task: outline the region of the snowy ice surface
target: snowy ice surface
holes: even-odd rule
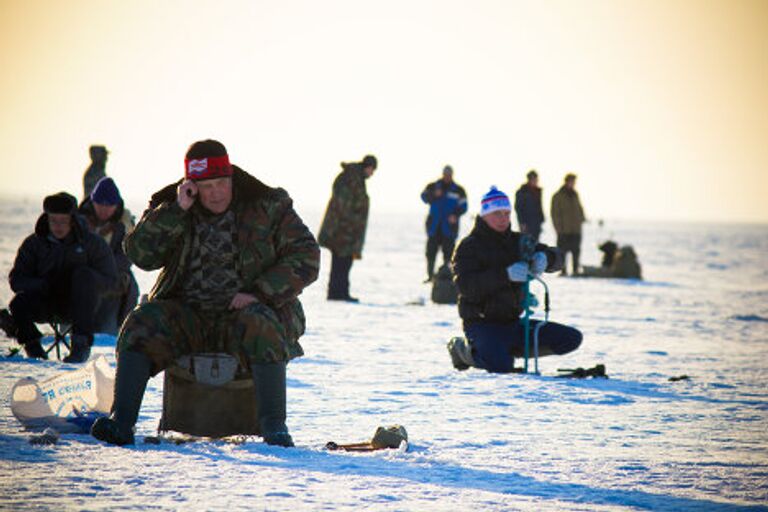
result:
[[[329,255],[324,251],[321,278],[302,295],[309,327],[302,341],[306,356],[288,365],[289,423],[297,448],[269,447],[256,438],[242,445],[219,443],[144,445],[140,439],[155,432],[161,408],[162,377],[150,380],[137,429],[139,444],[125,448],[107,446],[85,435],[64,434],[56,446],[32,446],[7,404],[12,383],[25,376],[42,378],[74,367],[57,361],[31,361],[18,357],[0,359],[0,389],[4,406],[0,411],[0,510],[164,510],[566,510],[768,510],[768,226],[618,223],[586,226],[582,261],[598,264],[597,242],[611,234],[621,243],[633,243],[642,263],[645,282],[548,277],[553,302],[552,320],[576,326],[584,332],[583,346],[571,355],[541,359],[542,375],[492,375],[480,370],[454,371],[445,348],[446,340],[462,331],[455,307],[431,304],[428,286],[420,284],[425,272],[422,216],[377,214],[375,200],[364,258],[352,267],[352,292],[363,300],[359,305],[325,302]],[[0,202],[0,272],[6,277],[21,239],[29,233],[39,210],[36,202],[4,201]],[[411,441],[410,450],[355,454],[324,451],[326,441],[353,442],[370,439],[377,425],[406,425]],[[558,368],[588,366],[605,363],[610,380],[555,379]],[[114,338],[100,334],[93,352],[114,360]],[[155,275],[138,272],[142,292],[149,291]],[[0,286],[0,303],[7,304],[12,294],[4,278]],[[304,216],[311,229],[319,227],[319,213]],[[0,350],[4,356],[14,344],[0,337]],[[682,374],[691,378],[674,382],[668,379]],[[554,241],[550,230],[543,241]]]

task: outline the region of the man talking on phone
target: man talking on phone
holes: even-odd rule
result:
[[[297,295],[318,277],[320,250],[314,237],[293,208],[291,199],[285,189],[269,187],[230,162],[226,147],[216,140],[194,142],[186,154],[184,179],[157,192],[133,232],[126,237],[126,253],[133,263],[145,270],[161,270],[148,301],[134,310],[124,322],[118,339],[115,394],[111,417],[98,419],[90,432],[98,439],[117,445],[134,444],[134,429],[148,379],[168,367],[181,355],[205,352],[225,352],[235,356],[252,371],[259,407],[258,421],[265,443],[288,447],[294,444],[286,426],[286,362],[304,353],[297,340],[304,331],[304,314]]]

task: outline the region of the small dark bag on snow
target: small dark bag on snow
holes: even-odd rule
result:
[[[458,295],[456,288],[453,282],[451,271],[447,265],[442,265],[434,277],[431,297],[433,302],[439,304],[456,304]]]

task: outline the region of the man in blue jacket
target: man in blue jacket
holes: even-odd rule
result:
[[[438,248],[442,249],[444,265],[450,263],[459,228],[459,217],[468,211],[465,189],[453,181],[453,169],[448,164],[443,170],[443,178],[427,185],[421,195],[421,199],[431,206],[426,221],[426,228],[428,237],[426,249],[427,265],[427,283],[433,279],[435,262]]]

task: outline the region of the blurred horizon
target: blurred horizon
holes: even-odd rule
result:
[[[689,227],[705,229],[732,226],[737,227],[763,229],[768,227],[768,221],[750,220],[655,219],[618,217],[588,218],[584,230],[597,230],[603,232],[606,239],[614,236],[611,230],[650,225],[665,225],[669,227],[682,229]],[[416,231],[424,231],[424,223],[429,209],[412,205],[411,209],[389,209],[384,205],[372,205],[370,212],[370,220],[374,221],[382,216],[412,217]],[[29,208],[32,213],[28,220],[31,229],[42,212],[43,194],[39,198],[26,195],[0,193],[0,201],[11,201],[4,206],[17,206],[22,205]],[[315,236],[319,229],[326,207],[294,202],[294,207]],[[479,213],[479,206],[470,204],[467,213],[460,218],[460,238],[468,235],[472,228],[475,218]],[[125,198],[125,205],[138,221],[148,204],[150,193],[145,199]],[[545,207],[546,220],[543,226],[542,238],[547,237],[552,239],[544,241],[554,245],[555,241],[554,227],[549,219],[549,210]],[[513,212],[511,229],[519,231],[518,224]],[[60,192],[57,190],[50,193]]]
[[[195,139],[216,138],[227,146],[232,161],[270,185],[288,189],[300,210],[323,210],[341,161],[355,161],[372,152],[379,158],[380,168],[367,184],[373,212],[427,212],[418,195],[426,184],[439,178],[444,164],[453,165],[456,181],[466,188],[472,212],[491,184],[512,196],[531,167],[539,171],[545,209],[568,171],[579,175],[577,184],[588,218],[760,224],[768,222],[768,42],[768,2],[757,0],[647,0],[445,1],[388,2],[290,0],[276,4],[256,0],[136,2],[77,0],[70,2],[9,0],[0,3],[0,106],[1,196],[35,199],[64,189],[80,198],[90,144],[103,144],[111,151],[106,169],[128,202],[143,205],[152,192],[181,177],[185,150]]]

